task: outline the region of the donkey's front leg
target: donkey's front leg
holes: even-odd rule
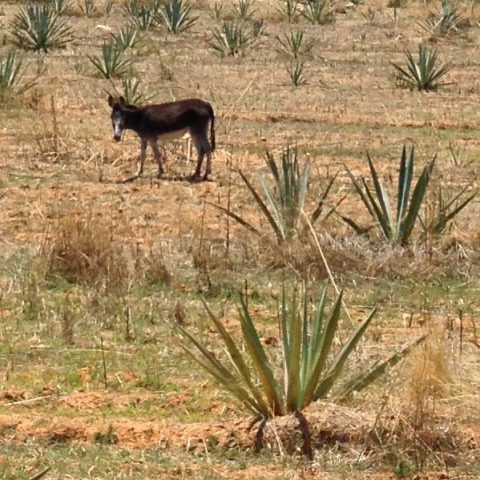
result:
[[[137,178],[143,174],[145,159],[146,159],[146,152],[148,143],[147,140],[146,140],[142,138],[141,140],[140,149],[140,156],[138,169],[136,174]]]
[[[164,173],[164,170],[162,162],[162,156],[156,140],[154,140],[150,142],[158,167],[158,178],[162,177]]]

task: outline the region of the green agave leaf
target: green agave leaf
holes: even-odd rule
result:
[[[272,211],[275,222],[281,234],[281,237],[283,241],[287,239],[287,233],[286,231],[287,227],[282,206],[278,204],[269,187],[263,178],[260,178],[260,181]]]
[[[410,191],[414,168],[414,147],[411,148],[407,163],[407,155],[406,146],[403,144],[400,166],[398,186],[397,209],[397,224],[401,224],[407,210]]]
[[[224,342],[231,361],[247,387],[255,399],[258,405],[262,405],[268,411],[268,407],[263,396],[259,390],[255,385],[251,375],[250,369],[244,360],[242,352],[239,350],[230,334],[229,334],[220,321],[203,298],[202,297],[202,302],[205,308],[217,331]]]
[[[376,308],[374,308],[369,315],[359,326],[337,355],[322,381],[315,390],[314,401],[327,395],[334,383],[341,373],[347,359],[362,337],[376,312]]]
[[[278,385],[274,377],[273,371],[264,349],[261,343],[245,302],[243,298],[240,298],[240,306],[239,310],[243,336],[259,378],[260,378],[264,392],[268,400],[268,403],[273,415],[284,415],[285,413],[282,403]]]
[[[208,204],[213,206],[226,214],[236,221],[241,225],[249,230],[253,233],[259,236],[261,236],[261,232],[244,219],[230,210],[229,210],[222,206],[213,203],[207,202]]]
[[[369,386],[379,378],[386,373],[387,369],[391,368],[406,356],[413,348],[422,343],[426,339],[428,335],[424,335],[411,343],[382,362],[374,364],[369,370],[361,372],[360,374],[348,382],[339,392],[337,396],[340,399],[345,399],[355,392],[359,392]]]
[[[309,370],[309,374],[306,382],[304,398],[304,404],[308,405],[311,401],[315,400],[317,387],[318,388],[320,376],[326,367],[326,362],[331,349],[332,343],[336,333],[341,309],[343,294],[343,290],[338,296],[333,309],[321,333],[321,336],[317,339],[316,352],[311,361],[311,366]]]
[[[313,226],[316,221],[317,221],[321,214],[322,213],[325,201],[334,183],[338,176],[339,172],[338,170],[330,180],[324,192],[321,194],[319,202],[316,208],[311,215],[310,220],[310,222]]]
[[[272,227],[278,240],[280,243],[283,239],[282,233],[280,229],[272,215],[268,209],[266,205],[258,194],[256,190],[240,170],[239,173],[244,182],[251,193],[267,219]]]
[[[399,240],[401,245],[403,246],[407,244],[411,235],[416,220],[425,195],[434,165],[436,160],[436,155],[429,164],[425,166],[418,180],[413,192],[407,216],[401,226],[401,232]]]

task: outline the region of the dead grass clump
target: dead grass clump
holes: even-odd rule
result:
[[[112,225],[105,224],[101,218],[96,218],[92,212],[79,211],[65,217],[60,221],[47,247],[49,260],[48,265],[48,273],[52,275],[59,275],[71,283],[79,283],[96,284],[102,281],[106,288],[119,286],[125,283],[128,277],[128,264],[124,250],[115,242]]]
[[[172,279],[172,275],[167,267],[163,253],[161,248],[157,250],[152,247],[150,247],[146,253],[141,249],[140,245],[137,245],[135,268],[136,272],[139,277],[144,278],[149,285],[161,285],[166,286],[170,285]]]

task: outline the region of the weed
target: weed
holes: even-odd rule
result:
[[[36,51],[42,50],[46,52],[51,48],[64,46],[72,40],[72,30],[67,24],[66,20],[60,16],[57,12],[46,5],[42,5],[34,3],[20,9],[15,16],[12,23],[12,33],[15,38],[17,44],[22,48],[30,49]]]
[[[441,83],[441,79],[446,75],[451,68],[451,65],[447,63],[437,66],[438,60],[436,49],[430,49],[423,45],[419,45],[419,55],[418,60],[414,59],[412,54],[408,51],[406,52],[407,62],[407,67],[405,68],[391,62],[397,73],[396,79],[398,84],[403,87],[413,89],[429,91],[438,89],[440,86],[449,85],[445,83]]]
[[[261,36],[265,35],[266,25],[263,19],[254,22],[252,28],[252,33],[253,39],[258,40]]]
[[[124,52],[123,45],[119,44],[116,40],[108,43],[104,42],[102,46],[102,50],[100,55],[88,56],[89,61],[94,65],[101,76],[107,79],[118,77],[125,73],[133,61],[124,57]]]
[[[235,56],[239,54],[243,55],[248,46],[252,44],[254,40],[252,35],[246,32],[244,24],[224,21],[221,29],[217,28],[212,31],[213,37],[209,42],[209,46],[215,50],[218,53],[222,55],[228,55]]]
[[[183,0],[169,0],[168,3],[164,4],[160,11],[160,17],[169,32],[176,34],[184,31],[192,27],[199,17],[192,17],[191,14],[192,7],[184,4]]]

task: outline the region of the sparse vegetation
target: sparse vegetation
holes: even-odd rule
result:
[[[129,74],[122,77],[122,94],[125,99],[127,104],[138,105],[138,104],[147,103],[152,97],[152,95],[147,95],[141,92],[140,87],[140,79],[133,74]]]
[[[253,16],[256,11],[253,0],[238,0],[233,6],[233,10],[234,14],[238,19],[243,21],[250,20]]]
[[[287,64],[286,69],[289,77],[292,84],[296,87],[300,86],[306,83],[306,79],[304,75],[304,71],[305,63],[302,61],[297,60]]]
[[[277,10],[280,14],[282,19],[288,22],[292,22],[296,21],[299,15],[299,6],[300,2],[297,0],[279,0],[278,3]]]
[[[331,12],[327,12],[327,4],[326,0],[309,0],[305,2],[304,7],[302,14],[310,23],[315,24],[323,24],[331,21],[332,17]]]
[[[93,16],[96,11],[95,3],[94,0],[82,0],[84,1],[79,1],[78,5],[80,10],[82,14],[88,17]]]
[[[46,5],[42,5],[37,3],[33,3],[21,8],[14,18],[12,24],[12,34],[15,38],[17,44],[22,48],[38,51],[42,50],[45,52],[52,48],[59,48],[64,46],[72,40],[72,30],[65,19],[53,9]]]

